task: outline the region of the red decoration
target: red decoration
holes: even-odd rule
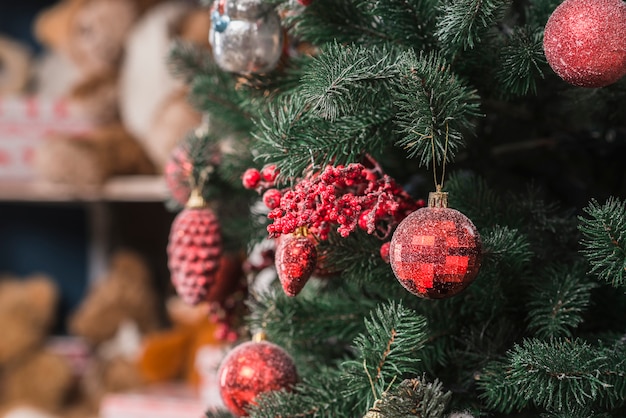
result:
[[[263,195],[263,201],[266,206],[270,209],[274,209],[278,207],[279,207],[282,194],[278,189],[268,189]]]
[[[391,177],[381,174],[378,166],[367,168],[361,164],[351,164],[347,166],[328,166],[320,173],[313,173],[290,189],[283,191],[279,206],[272,210],[267,216],[274,221],[268,228],[268,232],[274,237],[295,232],[298,228],[306,227],[321,240],[327,239],[333,225],[338,225],[337,230],[341,236],[346,237],[359,226],[371,234],[375,234],[385,238],[396,224],[417,208],[416,204],[410,197]]]
[[[216,283],[216,276],[222,251],[222,243],[219,224],[217,218],[211,209],[204,205],[204,201],[197,194],[193,194],[186,207],[177,215],[172,224],[167,248],[168,260],[172,283],[181,299],[190,304],[197,304],[206,300],[210,287]]]
[[[182,146],[177,146],[172,152],[164,168],[164,179],[172,198],[178,202],[183,207],[189,199],[191,191],[190,180],[193,170],[193,165],[189,158],[188,153],[186,148]]]
[[[261,173],[257,169],[253,168],[248,168],[244,173],[242,179],[243,186],[247,189],[255,189],[259,184],[261,180]]]
[[[305,233],[292,234],[281,236],[277,246],[275,258],[275,264],[278,276],[284,291],[287,295],[293,297],[297,295],[303,288],[315,269],[318,255],[316,247],[311,238]]]
[[[392,238],[390,248],[390,263],[396,277],[409,292],[421,297],[435,299],[445,298],[458,294],[473,282],[480,268],[481,254],[481,242],[479,233],[471,221],[459,211],[445,207],[447,202],[439,205],[440,199],[445,193],[431,193],[429,207],[415,211],[399,224]]]
[[[310,5],[313,1],[314,0],[298,0],[298,3],[302,4],[300,5],[306,6]]]
[[[380,255],[382,259],[383,259],[385,263],[390,263],[390,242],[386,242],[381,245],[380,250]]]
[[[232,413],[241,416],[247,416],[246,408],[255,403],[256,396],[265,392],[284,389],[289,390],[298,380],[298,376],[294,361],[288,353],[280,347],[272,343],[265,341],[256,342],[251,341],[242,344],[233,349],[223,360],[218,371],[217,377],[223,402]]]
[[[263,180],[269,184],[273,184],[274,183],[279,172],[276,166],[277,165],[271,165],[264,167],[261,172],[261,177],[262,175]]]
[[[545,54],[549,64],[558,75],[570,84],[583,87],[601,87],[614,83],[626,74],[626,4],[621,0],[566,0],[554,10],[545,27],[543,43]]]

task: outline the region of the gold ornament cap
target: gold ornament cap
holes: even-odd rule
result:
[[[200,191],[198,188],[193,188],[191,192],[190,196],[185,206],[186,208],[193,209],[203,208],[207,206],[207,204]]]
[[[429,208],[448,208],[448,192],[442,192],[439,187],[436,192],[429,192],[428,205]]]

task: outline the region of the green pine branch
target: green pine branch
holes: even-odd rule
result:
[[[418,158],[419,164],[428,167],[435,161],[439,166],[445,160],[453,160],[456,152],[465,145],[464,134],[472,133],[479,114],[479,98],[475,91],[454,73],[450,64],[441,55],[407,52],[404,56],[404,73],[396,85],[396,96],[393,101],[396,108],[395,120],[400,137],[395,143],[404,149],[409,158]]]
[[[591,273],[596,275],[599,279],[607,282],[616,287],[626,287],[626,203],[614,198],[609,198],[604,205],[600,205],[596,200],[592,200],[584,210],[588,217],[579,216],[580,223],[579,228],[583,235],[581,242],[583,247],[582,252],[591,265]]]
[[[562,264],[549,267],[543,273],[534,283],[534,289],[529,293],[528,314],[528,328],[539,338],[573,337],[573,331],[583,320],[583,315],[590,303],[591,291],[597,285],[585,279],[585,273],[583,265],[566,265]]]
[[[417,374],[415,353],[420,350],[426,340],[426,322],[423,317],[397,303],[389,302],[371,311],[362,324],[365,330],[354,339],[353,346],[354,359],[337,362],[338,366],[333,368],[322,366],[316,374],[308,374],[292,393],[284,392],[275,392],[259,397],[258,406],[250,408],[250,416],[255,418],[284,417],[330,417],[345,416],[347,410],[354,416],[362,416],[381,394],[394,385],[399,386],[405,375],[413,375]],[[429,402],[433,404],[434,391],[422,391],[424,397],[430,396]],[[446,398],[448,394],[440,392],[439,396]],[[415,397],[415,393],[405,395]]]
[[[354,360],[346,360],[341,366],[344,377],[344,385],[343,396],[355,399],[357,409],[366,411],[389,387],[393,386],[396,380],[398,385],[405,376],[413,376],[419,372],[419,361],[416,355],[426,342],[428,336],[425,318],[406,308],[400,303],[392,302],[380,306],[365,319],[365,332],[358,335],[353,344],[358,354]]]
[[[609,409],[623,405],[626,393],[626,363],[623,345],[614,348],[596,347],[580,340],[554,339],[549,341],[527,340],[511,349],[504,360],[490,363],[481,374],[478,382],[482,398],[489,409],[508,414],[532,405],[551,412],[569,413],[592,405]]]
[[[500,84],[502,91],[511,96],[523,96],[537,93],[537,79],[545,77],[543,72],[547,65],[543,50],[543,30],[539,27],[522,26],[513,28],[510,36],[506,39],[506,43],[500,51],[499,64],[495,77]]]
[[[452,393],[444,390],[442,383],[437,380],[430,382],[423,376],[419,378],[407,379],[391,391],[384,392],[381,397],[367,413],[364,418],[407,418],[411,417],[426,418],[442,418],[449,403]]]
[[[320,117],[334,122],[339,118],[358,113],[371,112],[373,108],[379,109],[391,108],[391,98],[389,91],[391,83],[401,75],[402,68],[399,63],[400,50],[383,47],[372,47],[368,48],[358,45],[341,45],[335,42],[327,45],[321,50],[320,54],[305,67],[301,80],[302,84],[300,92],[309,111]]]
[[[440,48],[446,52],[446,56],[451,57],[458,52],[471,49],[484,40],[488,31],[493,28],[502,17],[506,8],[510,5],[511,0],[457,0],[455,1],[443,1],[435,35],[438,39]]]

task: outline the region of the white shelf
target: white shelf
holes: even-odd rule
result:
[[[102,186],[84,187],[78,188],[68,185],[48,182],[40,180],[20,180],[0,179],[0,201],[31,202],[91,202],[98,201],[145,202],[164,201],[168,199],[169,193],[162,175],[144,176],[121,176],[113,178]]]

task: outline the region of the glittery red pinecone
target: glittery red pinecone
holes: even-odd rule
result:
[[[287,234],[280,237],[276,250],[275,263],[278,277],[285,293],[291,297],[295,296],[302,290],[316,268],[318,256],[316,246],[310,237],[305,233],[298,234]]]
[[[167,250],[168,256],[168,265],[170,270],[172,282],[179,296],[187,303],[194,305],[206,300],[210,288],[216,281],[216,277],[222,252],[222,240],[217,217],[210,208],[197,201],[193,204],[189,204],[175,218],[171,228]]]

